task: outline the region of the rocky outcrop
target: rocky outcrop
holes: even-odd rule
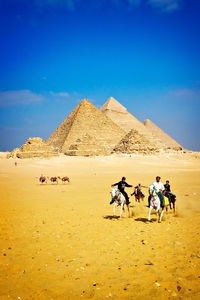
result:
[[[159,150],[155,144],[153,144],[149,141],[141,134],[136,130],[132,130],[127,134],[122,138],[122,139],[116,146],[113,151],[113,153],[117,153],[130,154],[132,153],[139,154],[147,155],[152,154],[159,152]]]
[[[9,155],[8,158],[12,157],[13,158],[22,158],[20,159],[29,158],[47,158],[60,155],[59,154],[59,153],[52,148],[51,146],[47,145],[45,141],[41,138],[38,137],[34,138],[30,138],[19,148],[14,149]]]

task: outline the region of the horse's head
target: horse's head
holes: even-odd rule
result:
[[[113,199],[116,195],[117,191],[117,189],[116,188],[112,188],[111,194]]]

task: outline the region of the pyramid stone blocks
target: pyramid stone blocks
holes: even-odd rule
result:
[[[63,152],[69,155],[71,152],[70,151],[74,150],[79,151],[85,149],[71,149],[76,146],[78,148],[84,148],[85,141],[82,140],[82,137],[89,135],[91,137],[95,137],[96,153],[98,153],[98,149],[101,149],[103,143],[105,152],[106,153],[110,153],[114,147],[120,140],[125,134],[125,131],[122,129],[103,113],[99,110],[90,102],[85,98],[72,112],[63,122],[53,133],[48,139],[47,144],[59,149],[59,151]],[[80,146],[79,138],[82,142],[82,145]],[[88,147],[91,148],[91,145],[88,144]]]

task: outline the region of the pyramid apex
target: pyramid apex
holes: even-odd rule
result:
[[[107,100],[107,101],[101,108],[100,110],[103,111],[110,110],[124,113],[127,112],[127,109],[116,100],[115,98],[111,97]]]
[[[144,125],[150,123],[154,123],[149,119],[145,119],[143,122]]]
[[[84,99],[79,103],[81,104],[88,103],[92,103],[87,99],[86,98]]]

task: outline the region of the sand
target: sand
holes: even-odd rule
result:
[[[0,299],[135,299],[200,299],[200,160],[189,156],[181,157],[160,155],[149,157],[119,157],[115,156],[91,158],[69,157],[60,157],[48,160],[17,160],[17,167],[14,159],[0,159],[0,203],[1,207],[0,230],[1,237],[0,242]],[[110,202],[110,185],[118,181],[124,174],[127,178],[127,182],[134,185],[140,182],[144,185],[148,185],[153,182],[156,175],[160,175],[163,181],[169,179],[173,190],[177,196],[177,211],[175,215],[172,211],[164,214],[163,222],[158,224],[156,214],[152,215],[152,222],[147,221],[148,210],[147,206],[147,195],[143,203],[137,204],[131,197],[131,218],[125,217],[121,219],[113,218]],[[70,176],[71,184],[48,184],[40,185],[36,179],[41,173],[51,176]],[[126,189],[129,194],[134,190]],[[119,207],[116,212],[119,217]],[[144,189],[145,195],[149,193]]]

